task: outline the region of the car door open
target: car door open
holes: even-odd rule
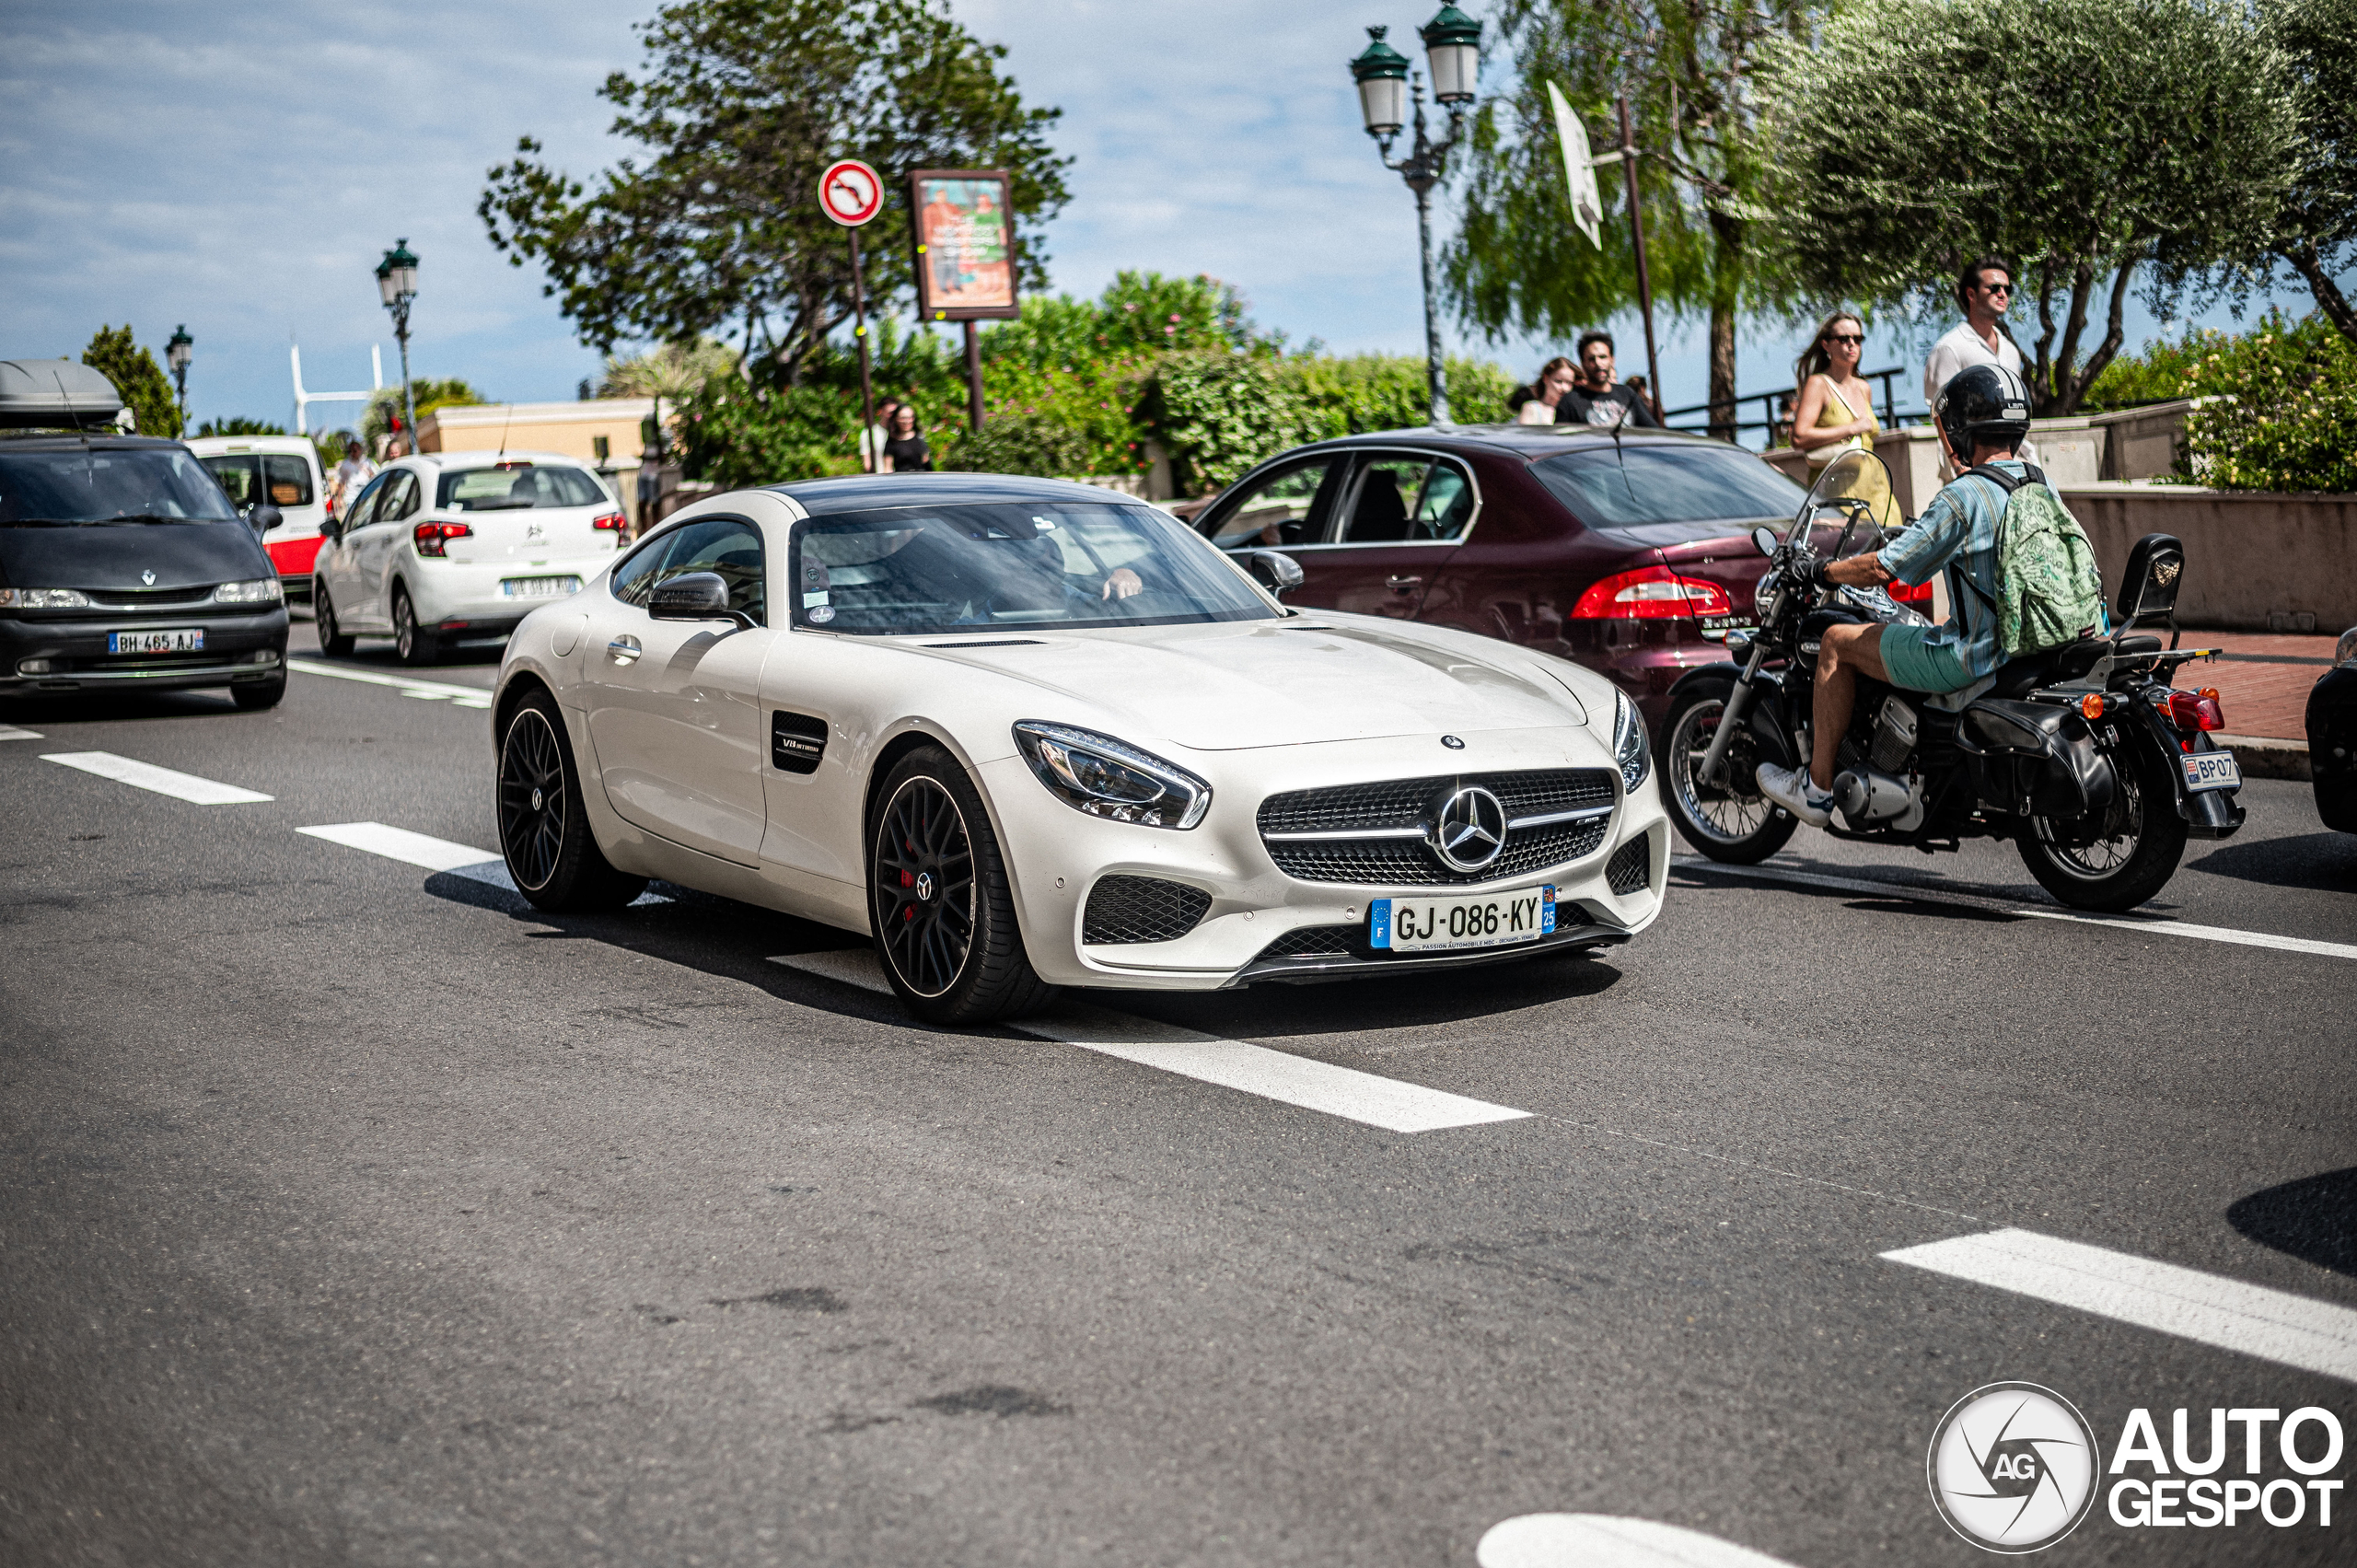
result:
[[[765,824],[763,776],[770,739],[760,704],[761,669],[776,635],[768,625],[767,564],[761,529],[742,517],[714,517],[691,522],[656,537],[619,565],[590,615],[582,683],[597,768],[608,802],[628,822],[674,842],[742,865],[755,865]],[[648,612],[649,597],[659,584],[699,572],[715,574],[726,584],[730,620],[659,620]]]

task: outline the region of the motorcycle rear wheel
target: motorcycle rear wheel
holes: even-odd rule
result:
[[[2146,745],[2137,744],[2114,754],[2118,787],[2105,815],[2105,837],[2087,846],[2065,846],[2050,819],[2032,816],[2015,841],[2029,872],[2048,892],[2071,909],[2113,913],[2135,908],[2155,896],[2175,874],[2188,840],[2188,825],[2174,810],[2176,784],[2165,765]]]
[[[1756,784],[1757,744],[1748,733],[1739,733],[1731,743],[1725,760],[1725,782],[1719,786],[1705,785],[1699,772],[1734,687],[1731,681],[1691,688],[1674,701],[1663,730],[1658,758],[1665,798],[1672,819],[1688,842],[1712,860],[1736,865],[1757,864],[1781,850],[1798,829],[1798,820],[1762,796]]]

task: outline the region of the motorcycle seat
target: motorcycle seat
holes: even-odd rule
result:
[[[2104,639],[2090,637],[2055,648],[2024,656],[1999,667],[1991,694],[2001,698],[2017,699],[2043,687],[2079,679],[2092,670],[2100,660],[2113,650],[2110,643]]]

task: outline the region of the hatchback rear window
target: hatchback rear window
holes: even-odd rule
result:
[[[1619,528],[1646,524],[1784,518],[1794,516],[1806,493],[1756,456],[1736,449],[1696,444],[1674,446],[1630,445],[1619,449],[1602,445],[1535,461],[1530,470],[1552,494],[1589,528]]]
[[[446,473],[438,480],[437,508],[476,511],[602,505],[608,498],[594,478],[583,470],[572,466],[519,462]]]

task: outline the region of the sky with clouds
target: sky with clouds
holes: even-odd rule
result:
[[[299,342],[312,390],[366,387],[372,343],[396,375],[392,339],[371,274],[381,251],[402,237],[424,261],[412,338],[414,374],[464,377],[494,399],[563,400],[598,366],[527,271],[493,250],[474,210],[488,168],[531,134],[557,166],[587,177],[621,156],[598,84],[643,58],[633,29],[655,0],[409,0],[399,6],[0,1],[0,357],[77,355],[98,324],[126,321],[155,350],[183,321],[197,343],[189,388],[194,414],[291,419],[287,345]],[[1343,350],[1422,351],[1413,201],[1363,134],[1345,62],[1364,44],[1364,24],[1387,22],[1407,46],[1431,6],[1391,0],[1196,0],[1183,7],[1124,0],[953,0],[953,11],[979,36],[1008,46],[1005,64],[1029,102],[1059,106],[1073,201],[1048,235],[1056,287],[1092,295],[1122,268],[1211,273],[1241,286],[1261,323]],[[1673,405],[1701,401],[1707,374],[1696,332],[1665,327],[1664,396]],[[1742,388],[1763,390],[1788,373],[1792,334],[1772,325],[1745,335]],[[1449,340],[1529,373],[1540,345],[1480,343],[1452,326]],[[1893,338],[1869,344],[1868,366],[1898,362],[1908,346]],[[1641,369],[1641,339],[1622,321],[1622,369]],[[2155,329],[2140,310],[2129,324],[2131,346]]]

